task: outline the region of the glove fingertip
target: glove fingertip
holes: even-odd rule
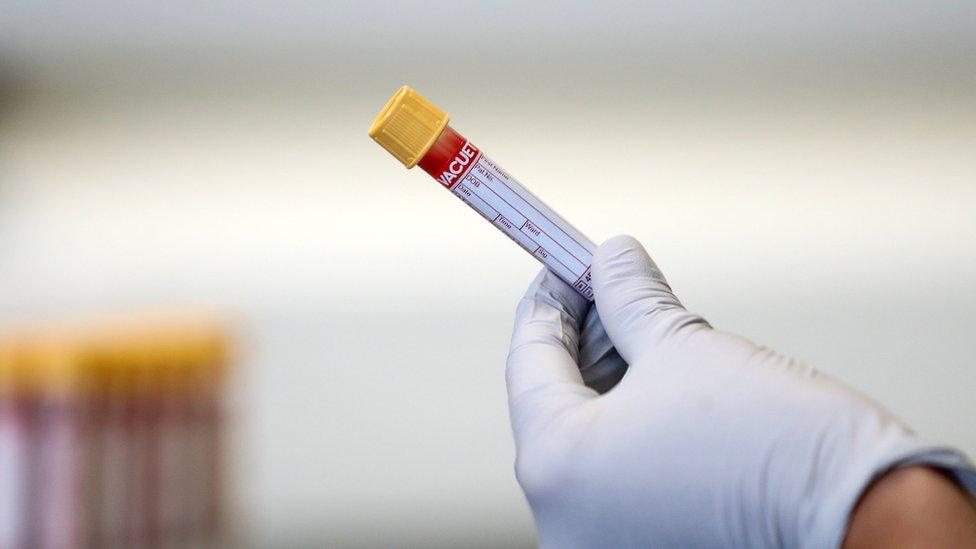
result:
[[[593,266],[594,276],[606,275],[618,272],[628,272],[634,270],[642,272],[657,271],[657,266],[644,247],[636,238],[628,235],[617,235],[607,240],[597,248],[593,258]]]
[[[602,243],[597,249],[594,257],[601,259],[613,254],[635,250],[645,251],[642,245],[633,235],[621,234],[609,238]]]

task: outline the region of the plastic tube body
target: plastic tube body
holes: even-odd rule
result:
[[[421,168],[589,300],[593,300],[590,267],[595,244],[583,235],[484,154],[481,150],[447,125],[418,164]]]

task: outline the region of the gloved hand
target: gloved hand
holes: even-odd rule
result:
[[[518,307],[507,372],[511,419],[517,448],[516,473],[531,506],[543,547],[684,547],[837,546],[842,542],[851,510],[870,480],[893,467],[924,462],[949,471],[971,491],[976,492],[976,473],[963,455],[953,449],[921,442],[893,416],[862,395],[807,366],[740,337],[713,329],[699,316],[684,309],[641,244],[629,237],[614,237],[599,247],[592,262],[595,310],[571,288],[546,270],[537,277]],[[599,372],[594,378],[602,390],[611,385],[625,364],[630,366],[622,380],[604,395],[585,385],[580,372]]]

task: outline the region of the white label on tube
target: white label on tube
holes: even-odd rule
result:
[[[479,152],[474,163],[458,182],[450,190],[589,300],[593,299],[590,268],[593,252],[596,246],[489,159]]]

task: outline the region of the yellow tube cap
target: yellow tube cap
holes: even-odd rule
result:
[[[449,115],[417,92],[408,86],[403,86],[391,98],[375,119],[368,134],[409,169],[416,165],[428,151],[448,124]]]

